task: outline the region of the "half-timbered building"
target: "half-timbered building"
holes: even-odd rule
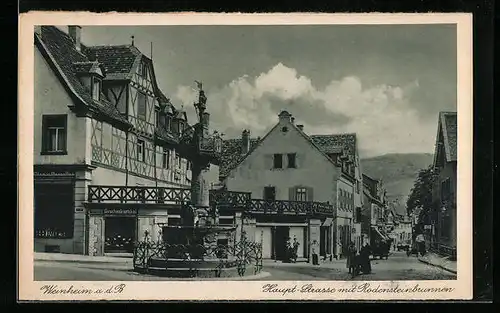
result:
[[[241,138],[224,140],[220,168],[220,180],[223,188],[233,191],[247,192],[251,205],[245,212],[248,221],[244,224],[250,237],[263,243],[263,258],[285,259],[287,240],[299,242],[298,258],[309,258],[311,244],[315,239],[320,245],[319,254],[324,258],[343,255],[351,241],[360,241],[361,230],[359,222],[354,219],[356,208],[361,208],[361,180],[355,134],[324,135],[312,136],[306,134],[302,125],[296,124],[294,118],[288,111],[283,111],[279,114],[277,124],[262,138],[251,138],[249,130],[243,130]]]
[[[178,210],[180,201],[188,198],[191,166],[188,156],[177,149],[180,140],[191,127],[188,123],[186,113],[176,108],[159,88],[152,59],[143,54],[134,44],[115,46],[86,46],[81,41],[81,26],[69,26],[67,32],[52,26],[36,26],[34,35],[35,55],[34,173],[34,208],[35,250],[100,255],[110,252],[130,252],[134,241],[148,232],[153,238],[159,236],[159,225],[166,224],[169,210]],[[169,223],[174,223],[180,217],[174,212],[169,215]],[[148,206],[147,199],[154,199],[154,205]],[[101,203],[103,199],[112,201]]]

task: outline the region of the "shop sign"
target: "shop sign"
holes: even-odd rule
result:
[[[104,209],[104,214],[107,215],[137,215],[137,209],[125,208],[113,208],[111,209]]]
[[[166,224],[168,223],[168,219],[167,216],[156,216],[154,219],[155,224]]]
[[[57,172],[53,171],[47,172],[43,172],[35,171],[34,173],[34,177],[37,178],[72,178],[75,176],[74,172]]]

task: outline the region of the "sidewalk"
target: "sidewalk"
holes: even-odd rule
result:
[[[434,253],[429,252],[424,256],[419,256],[418,259],[421,262],[430,265],[438,267],[452,273],[457,274],[457,262],[455,261],[450,261],[447,257],[443,257],[438,255]]]
[[[73,254],[55,253],[48,253],[34,252],[34,261],[45,261],[66,262],[89,263],[104,263],[127,264],[132,264],[134,260],[130,257],[114,256],[93,256]]]

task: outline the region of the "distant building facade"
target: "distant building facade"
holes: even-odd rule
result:
[[[449,255],[456,256],[457,242],[457,208],[456,204],[457,194],[457,112],[440,112],[438,122],[433,168],[437,175],[433,189],[433,211],[430,217],[432,232],[432,247],[441,253]]]
[[[310,254],[310,243],[316,239],[320,244],[320,255],[324,257],[344,255],[350,241],[361,243],[361,225],[355,218],[356,207],[360,213],[362,186],[356,142],[356,135],[350,134],[309,136],[305,132],[302,125],[297,125],[290,112],[282,111],[278,117],[278,123],[262,138],[251,138],[249,130],[243,131],[240,139],[228,139],[223,142],[223,156],[220,169],[220,182],[227,190],[245,192],[250,192],[253,199],[260,199],[264,202],[281,201],[294,203],[311,202],[326,203],[332,207],[331,212],[321,217],[292,214],[250,214],[256,225],[248,231],[253,234],[256,241],[263,241],[263,257],[280,259],[287,238],[295,238],[300,242],[299,257],[308,258]]]
[[[363,207],[361,211],[361,221],[362,219],[361,228],[363,242],[368,242],[372,246],[380,241],[390,239],[387,233],[388,219],[388,215],[386,199],[385,200],[386,193],[380,180],[371,177],[366,174],[362,174],[363,180],[363,197],[364,195]]]

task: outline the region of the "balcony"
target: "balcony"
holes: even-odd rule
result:
[[[210,205],[216,205],[222,208],[242,208],[248,212],[268,214],[333,214],[333,206],[327,203],[317,202],[278,200],[273,201],[257,199],[251,199],[251,193],[245,192],[238,192],[215,190],[211,190],[209,196]],[[132,203],[155,204],[185,204],[190,202],[191,198],[191,193],[190,189],[182,188],[134,186],[129,187],[123,186],[114,186],[92,185],[88,187],[88,203]]]
[[[279,200],[269,201],[271,200],[252,199],[250,201],[248,210],[251,212],[269,214],[281,214],[285,213],[292,214],[333,214],[333,206],[326,203],[317,202],[297,201]]]
[[[91,203],[173,203],[178,204],[190,201],[191,193],[189,189],[181,188],[152,187],[136,186],[129,187],[125,186],[100,186],[94,185],[88,187],[88,201]]]

